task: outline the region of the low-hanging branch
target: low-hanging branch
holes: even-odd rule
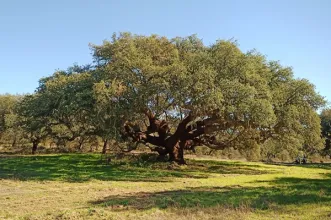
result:
[[[246,128],[248,123],[239,121],[231,122],[219,117],[214,116],[201,120],[195,121],[196,117],[192,111],[179,123],[174,133],[170,133],[170,127],[167,121],[158,119],[156,117],[150,109],[146,109],[142,112],[147,116],[149,123],[145,131],[140,131],[135,124],[128,122],[124,124],[125,135],[132,138],[133,142],[139,142],[147,145],[148,144],[155,146],[152,150],[158,152],[162,157],[169,154],[170,160],[183,164],[185,163],[183,156],[183,149],[194,150],[195,146],[204,145],[214,149],[223,149],[233,143],[237,138],[239,134],[225,142],[216,141],[216,133],[223,130],[226,130],[232,127],[240,127]]]

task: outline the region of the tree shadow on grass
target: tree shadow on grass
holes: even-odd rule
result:
[[[61,155],[33,156],[23,156],[0,158],[0,179],[16,179],[24,181],[24,180],[51,181],[53,180],[71,182],[84,182],[93,179],[109,181],[136,181],[157,182],[168,181],[164,178],[168,177],[181,176],[185,177],[185,174],[182,175],[176,172],[172,172],[164,171],[160,172],[132,166],[125,161],[117,161],[107,165],[100,160],[100,155],[73,154]],[[193,175],[189,177],[195,177]]]
[[[0,157],[0,179],[34,180],[39,181],[53,181],[82,182],[94,179],[108,181],[130,181],[135,182],[137,181],[152,182],[172,181],[172,177],[187,178],[208,178],[212,173],[225,174],[242,174],[246,175],[261,174],[261,172],[267,173],[267,171],[261,171],[258,166],[254,165],[241,164],[234,162],[212,161],[201,161],[189,160],[189,165],[184,167],[170,167],[169,163],[150,161],[144,161],[134,159],[126,160],[114,160],[108,165],[101,163],[99,154],[62,154],[60,155],[28,156],[10,156]]]
[[[276,166],[280,166],[297,167],[307,168],[318,169],[322,169],[331,170],[331,163],[311,163],[303,164],[289,163],[285,163],[281,162],[279,163],[264,163],[264,164]]]
[[[279,178],[273,181],[269,181],[271,187],[240,187],[236,186],[230,187],[211,187],[187,188],[184,190],[166,191],[151,193],[139,193],[134,195],[130,194],[108,196],[101,200],[91,201],[92,205],[112,208],[114,210],[120,211],[123,209],[146,209],[157,208],[164,209],[172,207],[179,208],[193,208],[197,207],[204,208],[219,206],[220,205],[229,208],[236,208],[243,207],[251,209],[255,209],[264,210],[271,209],[275,206],[300,205],[307,204],[320,204],[325,203],[331,205],[331,190],[330,186],[331,182],[330,176],[326,179],[314,179],[292,178]]]
[[[255,164],[250,164],[241,162],[233,161],[227,161],[205,160],[196,160],[190,161],[190,159],[188,163],[189,165],[187,171],[201,171],[209,173],[226,174],[231,174],[236,175],[234,174],[255,175],[268,174],[273,173],[277,173],[279,172],[279,168],[272,169],[272,168],[265,169],[263,166]]]
[[[310,164],[306,164],[298,165],[298,166],[306,168],[319,169],[331,170],[331,163],[308,163]]]

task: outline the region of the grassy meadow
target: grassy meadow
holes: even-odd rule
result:
[[[56,155],[21,156],[0,156],[0,219],[150,219],[324,219],[331,218],[331,165],[325,164],[285,165],[273,165],[254,162],[224,161],[191,157],[187,160],[188,166],[178,166],[168,163],[156,162],[153,157],[146,154],[121,158],[113,158],[109,165],[100,160],[100,154],[58,154]]]

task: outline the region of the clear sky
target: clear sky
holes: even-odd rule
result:
[[[316,90],[331,101],[331,0],[225,0],[115,0],[58,0],[54,1],[36,0],[0,0],[0,93],[32,93],[37,86],[39,78],[52,74],[55,69],[65,69],[74,63],[85,64],[92,62],[88,43],[100,44],[104,39],[110,39],[113,32],[128,31],[137,34],[143,34],[148,35],[153,33],[170,37],[191,35],[196,34],[208,45],[219,39],[227,39],[234,38],[238,40],[241,49],[245,51],[255,48],[270,59],[279,60],[283,65],[292,66],[296,77],[308,79],[316,85]]]

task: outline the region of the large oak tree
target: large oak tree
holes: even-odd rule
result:
[[[216,149],[231,147],[247,149],[252,148],[259,148],[265,141],[270,140],[277,143],[284,143],[295,148],[303,148],[309,151],[321,148],[320,127],[319,118],[315,111],[324,104],[323,98],[315,92],[313,84],[304,79],[295,79],[291,68],[281,66],[278,62],[268,61],[260,54],[255,51],[243,53],[233,41],[218,41],[210,46],[206,46],[196,36],[170,39],[154,35],[150,36],[141,36],[123,33],[118,36],[114,35],[111,41],[106,41],[101,45],[91,45],[95,60],[98,65],[94,75],[102,80],[98,85],[98,98],[116,111],[117,122],[114,128],[120,130],[122,135],[131,137],[133,141],[137,141],[155,146],[154,150],[163,156],[169,154],[170,160],[184,164],[183,150],[198,145],[204,145]],[[147,116],[148,122],[146,126],[142,123]],[[124,126],[124,131],[119,129],[121,122]]]
[[[50,135],[67,140],[81,139],[89,135],[96,135],[104,139],[104,146],[112,139],[119,141],[142,143],[147,145],[163,157],[169,155],[169,160],[184,164],[184,149],[192,149],[199,144],[215,149],[235,148],[241,151],[253,151],[259,154],[261,149],[265,151],[280,147],[294,152],[298,150],[313,152],[324,146],[320,134],[320,120],[316,111],[325,101],[315,90],[314,85],[304,79],[295,79],[291,68],[282,66],[277,62],[267,60],[264,56],[253,50],[245,53],[240,50],[236,42],[220,40],[209,46],[204,45],[202,41],[195,36],[171,39],[154,35],[150,36],[142,36],[122,33],[113,36],[111,41],[104,41],[102,45],[91,45],[95,65],[82,67],[74,66],[65,71],[58,71],[51,76],[41,79],[35,94],[24,99],[21,110],[27,128],[33,128],[36,123],[41,126],[39,130],[29,129],[35,132],[46,131]],[[126,150],[134,149],[128,146]]]

